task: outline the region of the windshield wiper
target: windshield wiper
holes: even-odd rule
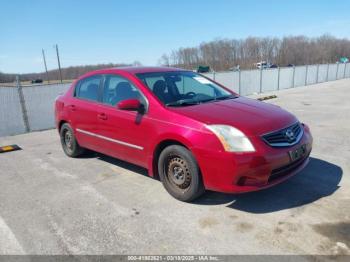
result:
[[[223,100],[237,98],[237,96],[231,95],[228,95],[224,96],[220,96],[215,98],[215,100]]]
[[[236,98],[237,96],[232,95],[228,95],[226,96],[222,96],[211,98],[200,100],[198,100],[198,103],[215,102],[216,101],[230,99]]]
[[[217,99],[213,98],[207,98],[209,99],[204,99],[197,101],[200,103],[204,103],[212,101],[215,101]]]
[[[225,95],[227,96],[222,96],[218,97],[205,99],[201,100],[180,100],[173,102],[166,103],[166,106],[184,106],[201,104],[203,103],[215,101],[222,100],[237,98],[237,96],[231,95]]]
[[[187,100],[178,100],[178,101],[166,103],[166,106],[183,106],[192,105],[196,105],[200,103],[199,101]]]

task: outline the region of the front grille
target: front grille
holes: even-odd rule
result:
[[[292,146],[298,143],[301,139],[303,135],[303,129],[302,125],[298,122],[286,128],[273,132],[263,135],[262,138],[267,144],[273,147],[285,147]]]

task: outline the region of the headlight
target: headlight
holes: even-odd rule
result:
[[[254,152],[255,150],[254,146],[253,146],[248,137],[247,137],[239,130],[231,126],[225,125],[206,125],[206,127],[214,133],[218,138],[222,144],[225,150],[225,151],[232,152]]]

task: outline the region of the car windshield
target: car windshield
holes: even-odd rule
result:
[[[178,71],[174,72],[164,72],[142,73],[137,74],[137,77],[167,106],[186,106],[199,104],[219,100],[231,99],[236,97],[234,94],[226,90],[210,80],[196,73],[187,71]]]

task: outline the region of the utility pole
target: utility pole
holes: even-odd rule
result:
[[[47,68],[46,60],[45,56],[44,49],[42,49],[42,52],[44,64],[46,72],[47,80],[49,84],[50,82]]]
[[[55,48],[56,46],[56,51],[58,63],[60,77],[61,84],[63,82],[62,79],[61,67],[60,62],[59,53],[58,49],[58,45],[56,43]]]

